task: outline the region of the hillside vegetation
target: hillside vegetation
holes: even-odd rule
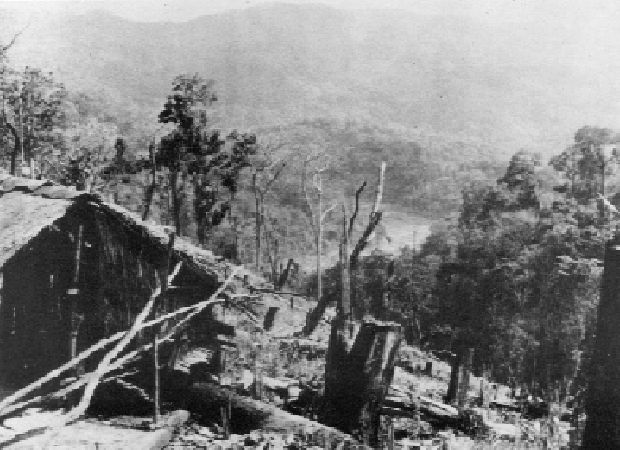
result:
[[[541,396],[560,390],[562,399],[578,406],[588,385],[589,363],[593,349],[604,243],[618,226],[618,133],[602,127],[613,113],[592,113],[595,102],[611,92],[590,94],[583,73],[564,59],[576,43],[534,42],[524,31],[446,17],[419,17],[409,13],[345,12],[327,7],[274,5],[198,18],[182,25],[134,23],[100,12],[78,17],[35,20],[0,57],[3,107],[0,125],[0,156],[3,167],[17,175],[44,177],[99,194],[142,215],[142,219],[163,223],[199,245],[267,276],[277,290],[318,297],[319,305],[335,304],[342,296],[343,258],[337,258],[348,218],[357,213],[359,220],[350,226],[352,248],[365,230],[364,250],[350,275],[361,313],[412,325],[417,346],[447,354],[457,372],[473,347],[472,368],[479,374]],[[21,19],[9,13],[0,15],[0,30],[15,28]],[[376,176],[383,162],[387,166],[383,185]],[[379,226],[363,227],[368,216]],[[424,234],[414,247],[414,231]],[[602,123],[583,126],[594,117]]]

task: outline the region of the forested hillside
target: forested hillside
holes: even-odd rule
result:
[[[470,355],[474,371],[498,382],[518,386],[537,395],[560,389],[564,400],[579,403],[587,386],[595,333],[604,244],[617,229],[620,188],[618,174],[620,136],[603,122],[612,116],[613,108],[593,113],[598,96],[578,87],[585,75],[563,60],[571,46],[548,42],[539,55],[531,51],[537,44],[518,31],[446,17],[419,17],[409,13],[347,12],[326,7],[275,4],[195,19],[182,25],[133,23],[100,11],[72,18],[34,18],[29,26],[14,12],[0,11],[0,88],[0,164],[5,172],[28,178],[44,178],[94,194],[139,214],[144,221],[167,225],[176,235],[269,278],[275,291],[317,297],[319,314],[338,304],[340,318],[365,320],[365,314],[392,324],[405,323],[413,329],[415,346],[448,355],[455,375]],[[359,318],[341,304],[350,300],[352,285]],[[552,65],[544,58],[555,54]]]

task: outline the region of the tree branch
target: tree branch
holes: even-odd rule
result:
[[[26,29],[30,27],[31,23],[28,23],[22,30],[15,34],[11,40],[8,45],[0,47],[0,55],[4,55],[15,43],[17,39]]]
[[[19,150],[21,146],[21,139],[19,134],[14,126],[9,122],[5,120],[5,125],[11,132],[13,136],[14,140],[14,148],[11,157],[10,174],[15,176],[16,172],[17,156]]]
[[[330,207],[322,213],[321,218],[320,217],[321,222],[323,222],[329,213],[336,208],[337,204],[334,204],[334,205]]]
[[[279,281],[278,279],[277,289],[281,289],[287,281],[292,267],[295,261],[291,258],[288,259],[287,265],[284,271],[280,276]]]
[[[312,160],[309,156],[304,162],[302,174],[302,191],[304,203],[303,208],[306,215],[310,220],[311,226],[313,230],[316,229],[316,222],[314,213],[310,203],[307,187],[307,167],[309,163]]]
[[[366,186],[367,184],[366,180],[361,185],[356,192],[355,199],[355,208],[354,212],[351,217],[349,222],[348,235],[349,237],[352,233],[353,229],[356,218],[359,211],[359,202],[361,194]]]
[[[371,236],[382,217],[381,207],[383,191],[384,177],[386,166],[384,160],[381,164],[379,172],[379,181],[377,185],[375,193],[376,193],[372,211],[371,212],[369,222],[363,234],[358,241],[351,255],[350,260],[351,270],[354,271],[357,266],[359,256],[369,243],[369,237]]]
[[[382,201],[383,192],[384,178],[386,167],[385,161],[382,161],[379,172],[379,181],[375,191],[376,193],[375,199],[372,212],[376,213],[380,210]]]
[[[375,213],[371,213],[371,217],[367,226],[363,234],[358,241],[352,253],[350,258],[351,270],[354,270],[357,266],[358,259],[360,254],[365,249],[369,242],[369,238],[380,221],[382,217],[382,212],[377,212]]]
[[[266,193],[274,182],[275,182],[282,172],[283,170],[286,166],[286,162],[283,161],[281,166],[280,167],[274,174],[272,178],[268,182],[263,190],[263,193]]]
[[[183,319],[169,330],[163,338],[157,341],[162,342],[169,339],[184,325],[193,317],[212,304],[225,301],[218,298],[230,284],[241,267],[235,267],[227,279],[209,299],[177,310],[146,322],[141,323],[138,327],[134,327],[128,332],[122,331],[100,341],[70,361],[31,384],[0,401],[0,418],[14,409],[10,406],[20,399],[31,393],[53,379],[58,377],[64,372],[86,359],[95,352],[104,348],[111,343],[121,340],[127,341],[127,335],[148,328],[180,315],[188,313]],[[87,383],[94,379],[119,368],[142,351],[150,349],[152,343],[133,351],[109,364],[99,372],[99,368],[94,372],[89,374],[77,381],[75,388]],[[177,264],[174,271],[168,278],[169,282],[173,280],[179,272],[180,264]],[[238,307],[242,303],[233,301],[234,305]],[[229,301],[232,301],[234,296],[228,295]],[[114,356],[114,350],[108,354]],[[150,306],[146,304],[145,311]],[[119,349],[121,343],[115,347]]]

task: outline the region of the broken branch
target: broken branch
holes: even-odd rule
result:
[[[384,178],[386,167],[385,161],[382,161],[379,172],[379,181],[377,185],[375,193],[376,193],[372,213],[376,213],[380,211],[383,193]]]
[[[286,162],[282,162],[282,164],[279,169],[275,172],[273,176],[267,183],[264,189],[263,188],[263,193],[266,193],[274,182],[275,182],[282,172],[283,170],[286,166]]]
[[[336,208],[337,204],[335,204],[329,208],[322,213],[320,221],[323,222],[331,211],[332,211]]]
[[[304,162],[302,173],[302,191],[304,202],[303,208],[306,215],[310,220],[311,226],[313,230],[316,228],[315,222],[316,222],[313,210],[310,201],[307,188],[307,167],[309,163],[312,159],[308,157]]]
[[[15,43],[18,37],[29,27],[31,23],[28,23],[23,29],[15,34],[9,43],[9,44],[0,48],[0,55],[4,55]]]
[[[122,331],[100,341],[88,349],[80,353],[77,357],[60,367],[1,401],[0,406],[0,417],[5,415],[22,406],[39,401],[39,397],[32,399],[20,404],[14,404],[18,400],[24,397],[78,364],[99,350],[123,338],[128,333]],[[162,342],[168,340],[183,325],[200,311],[211,304],[226,301],[218,298],[234,277],[241,267],[236,267],[228,278],[208,300],[174,311],[142,324],[137,330],[138,331],[148,328],[175,317],[199,309],[199,311],[186,317],[178,324],[169,330],[164,337],[157,341]],[[106,373],[116,370],[140,353],[151,348],[152,344],[148,344],[118,359],[110,365]],[[80,387],[90,381],[92,373],[81,378],[54,395],[63,395]],[[180,268],[179,262],[169,279],[174,279]],[[236,298],[242,296],[234,294],[228,298]],[[251,299],[256,296],[246,296]]]
[[[366,186],[367,182],[365,180],[357,190],[355,196],[355,209],[353,214],[350,219],[349,224],[348,233],[349,237],[352,233],[354,225],[354,223],[357,217],[357,215],[359,211],[359,203],[361,194]]]
[[[155,289],[146,305],[136,319],[133,325],[113,350],[108,353],[99,364],[95,372],[94,376],[87,385],[81,401],[78,405],[63,418],[58,428],[80,417],[85,413],[89,405],[95,390],[101,379],[109,370],[110,363],[120,354],[142,327],[142,325],[151,311],[156,299],[158,298],[162,290],[162,286],[158,285]]]
[[[369,222],[363,234],[358,241],[350,257],[350,265],[352,271],[356,269],[359,256],[368,244],[371,236],[382,217],[381,207],[383,191],[384,177],[386,166],[384,160],[381,164],[379,172],[379,181],[376,188],[373,208],[370,215]]]

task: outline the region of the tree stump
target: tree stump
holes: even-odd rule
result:
[[[469,389],[471,370],[473,363],[473,358],[474,348],[468,348],[457,352],[452,362],[452,366],[451,375],[448,392],[445,401],[449,404],[455,403],[460,407],[464,407],[467,401],[467,393]]]
[[[322,414],[324,423],[348,433],[356,432],[362,428],[368,444],[374,447],[378,444],[379,420],[379,409],[393,378],[395,357],[403,336],[402,327],[394,322],[368,321],[359,321],[337,318],[332,323],[325,375],[325,396]]]

